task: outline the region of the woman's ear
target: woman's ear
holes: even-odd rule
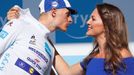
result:
[[[56,10],[57,12],[56,8],[52,8],[51,13],[52,17],[55,17],[56,15]]]

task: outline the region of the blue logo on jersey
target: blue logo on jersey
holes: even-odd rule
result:
[[[39,72],[38,72],[32,67],[28,64],[22,60],[18,58],[15,64],[16,66],[22,69],[27,72],[31,75],[40,75]]]
[[[41,53],[37,50],[31,47],[28,48],[39,56],[47,63],[48,63],[48,59]]]
[[[42,69],[39,65],[38,63],[40,62],[36,61],[36,59],[34,60],[29,57],[27,57],[27,60],[30,62],[40,70]]]
[[[0,33],[0,38],[4,39],[8,34],[6,31],[2,30]]]
[[[52,56],[51,51],[51,50],[47,43],[45,41],[45,49],[51,59],[51,54]]]
[[[7,53],[5,54],[1,57],[0,64],[0,71],[2,71],[6,65],[8,62],[9,64],[9,59],[10,55],[11,54]]]

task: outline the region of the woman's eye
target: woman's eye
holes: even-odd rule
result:
[[[92,18],[93,21],[96,21],[94,20],[96,19]]]

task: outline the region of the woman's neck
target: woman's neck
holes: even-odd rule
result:
[[[105,59],[105,47],[106,37],[105,39],[104,35],[102,35],[96,38],[98,44],[99,52],[96,57],[101,57],[99,58],[103,57],[102,58],[104,57]]]

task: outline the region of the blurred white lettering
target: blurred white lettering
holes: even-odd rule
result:
[[[86,24],[87,19],[88,21],[88,16],[90,15],[86,14],[84,15],[73,15],[73,23],[76,24],[77,24],[77,22],[81,21],[82,24],[80,24],[80,28],[83,28]],[[79,18],[80,18],[80,19],[79,20]]]
[[[0,15],[0,21],[2,25],[0,26],[3,26],[7,21],[6,17],[3,19]]]

